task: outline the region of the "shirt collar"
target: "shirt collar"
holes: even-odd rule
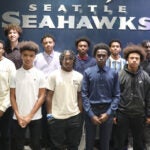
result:
[[[88,55],[83,56],[85,57],[80,57],[80,55],[77,55],[78,59],[83,60],[87,60],[88,59]]]
[[[111,57],[113,56],[110,56],[110,57],[111,62],[119,62],[120,64],[121,60],[121,56],[119,55],[120,56],[119,59],[116,60]]]
[[[106,65],[102,68],[97,65],[96,64],[97,72],[102,71],[107,72],[108,68]]]
[[[44,54],[43,52],[44,56],[48,57],[52,57],[52,59],[54,55],[54,51],[53,50],[51,54],[47,54],[44,50]]]

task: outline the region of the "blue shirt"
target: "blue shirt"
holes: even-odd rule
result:
[[[87,59],[84,60],[79,58],[77,54],[76,58],[75,67],[74,65],[74,70],[75,70],[81,73],[82,75],[84,73],[85,69],[89,68],[87,67],[91,67],[95,65],[96,65],[96,61],[95,58],[88,56],[87,55]]]
[[[110,106],[107,111],[106,113],[109,115],[113,113],[118,107],[118,105],[120,97],[120,89],[118,77],[118,73],[115,70],[105,66],[104,68],[100,68],[96,65],[85,70],[82,85],[82,95],[83,105],[84,109],[89,116],[92,117],[95,115],[92,110],[91,105],[92,104],[110,104]]]

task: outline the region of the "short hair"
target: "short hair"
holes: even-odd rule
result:
[[[126,47],[125,47],[123,51],[124,57],[127,61],[129,54],[134,53],[136,53],[140,55],[140,57],[141,63],[145,58],[146,54],[144,50],[141,46],[132,44],[130,45],[129,45]]]
[[[100,49],[103,49],[107,51],[109,57],[110,53],[109,46],[107,44],[103,43],[99,43],[95,45],[93,51],[93,56],[95,57],[96,56],[96,52]]]
[[[116,39],[112,39],[109,43],[109,47],[111,47],[112,43],[116,42],[119,43],[120,47],[122,47],[122,44],[120,40]]]
[[[77,47],[80,42],[83,41],[87,42],[87,43],[90,48],[91,43],[89,39],[86,37],[82,37],[78,38],[75,42],[75,46]]]
[[[49,38],[53,39],[54,43],[55,41],[55,39],[53,35],[49,34],[45,34],[41,39],[41,43],[43,43],[43,41],[45,38]]]
[[[64,59],[66,53],[69,52],[70,52],[71,56],[73,60],[73,68],[74,66],[76,61],[76,57],[75,53],[71,50],[65,50],[60,54],[59,58],[61,67],[62,65],[62,63]]]
[[[144,40],[141,42],[141,46],[145,48],[147,48],[147,43],[150,43],[150,40]]]
[[[0,42],[3,46],[3,49],[5,49],[5,45],[4,41],[0,40]]]
[[[5,36],[8,36],[9,31],[12,30],[12,29],[17,31],[20,37],[22,33],[22,29],[19,25],[15,24],[9,24],[4,27],[4,32]]]
[[[22,52],[27,50],[32,51],[34,51],[36,55],[38,53],[39,49],[39,47],[35,42],[31,41],[23,41],[19,43],[20,54],[21,52],[22,54]]]

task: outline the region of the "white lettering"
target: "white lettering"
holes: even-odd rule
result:
[[[90,7],[90,12],[95,12],[95,8],[97,8],[97,5],[88,5],[89,9]]]
[[[58,28],[64,28],[65,24],[68,24],[68,27],[71,29],[75,28],[74,27],[75,21],[75,17],[74,16],[70,16],[69,15],[68,20],[65,20],[64,16],[58,16]]]
[[[37,16],[35,15],[22,15],[22,20],[23,18],[22,23],[22,27],[25,28],[37,28]]]
[[[132,30],[136,30],[136,28],[132,22],[135,18],[136,17],[129,17],[128,21],[126,17],[119,17],[120,19],[120,25],[119,29],[122,30],[126,30],[127,28],[127,27]]]
[[[65,6],[64,5],[60,5],[59,9],[58,7],[58,12],[63,11],[63,12],[67,12],[67,10]]]
[[[44,11],[51,11],[52,9],[52,8],[51,4],[44,4]]]
[[[78,25],[77,23],[77,29],[80,29],[84,27],[88,29],[93,29],[93,27],[88,17],[86,16],[81,16],[81,20],[80,18]]]
[[[2,18],[4,22],[2,22],[2,27],[3,27],[8,24],[13,23],[18,24],[19,26],[20,22],[20,21],[18,17],[19,17],[19,12],[13,12],[9,11],[5,13],[2,15]],[[6,23],[5,24],[5,22],[6,22]]]
[[[92,16],[92,17],[97,29],[103,29],[104,24],[105,25],[107,29],[113,29],[113,26],[117,18],[118,17],[113,17],[111,20],[111,22],[108,17],[102,17],[101,22],[97,16]]]
[[[30,4],[29,7],[29,11],[36,11],[37,9],[37,5],[35,4]]]
[[[40,24],[39,22],[39,28],[42,28],[46,26],[50,28],[55,28],[55,26],[50,16],[44,16],[41,22]]]
[[[150,18],[146,17],[142,17],[144,18],[140,18],[139,21],[140,26],[137,28],[140,30],[150,30]]]

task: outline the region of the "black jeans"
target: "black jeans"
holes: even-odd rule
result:
[[[82,121],[81,114],[78,114],[78,115],[71,117],[67,119],[54,119],[49,122],[49,127],[50,135],[52,143],[52,147],[51,150],[62,150],[66,148],[68,149],[66,150],[78,150],[78,147],[80,143],[81,136],[82,124],[81,119]]]
[[[22,150],[24,149],[25,139],[25,135],[27,127],[29,127],[30,134],[31,140],[31,144],[32,150],[41,150],[41,146],[40,142],[41,136],[41,119],[37,120],[35,120],[30,122],[26,128],[21,128],[20,125],[19,125],[17,120],[13,120],[12,125],[12,135],[11,150]]]
[[[13,112],[11,107],[9,107],[4,114],[0,119],[0,150],[10,150],[10,134],[11,126],[12,116]]]
[[[144,128],[145,121],[145,117],[138,116],[134,117],[129,116],[124,114],[120,112],[118,112],[117,115],[117,120],[116,131],[115,129],[116,136],[118,143],[116,145],[118,146],[114,149],[117,150],[123,150],[124,148],[125,142],[128,136],[128,132],[130,128],[133,139],[133,150],[144,150],[143,138]]]

